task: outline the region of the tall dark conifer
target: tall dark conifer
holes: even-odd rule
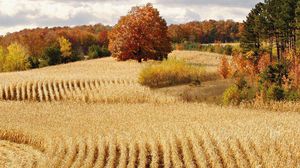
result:
[[[247,19],[244,23],[245,28],[243,32],[242,31],[241,46],[242,47],[244,52],[253,51],[255,56],[259,56],[258,55],[261,45],[261,31],[257,23],[259,21],[259,17],[262,13],[263,5],[262,3],[258,3],[255,7],[255,8],[251,10],[251,11],[247,17]]]
[[[261,44],[269,44],[268,50],[272,61],[273,53],[274,40],[276,45],[277,62],[285,61],[284,53],[287,52],[295,51],[297,47],[296,43],[297,39],[297,31],[299,34],[299,18],[299,6],[298,8],[298,13],[296,9],[299,4],[299,0],[265,0],[265,3],[259,3],[254,7],[249,14],[245,23],[245,29],[242,36],[241,41],[241,47],[246,51],[254,51],[255,55],[258,55],[261,50]]]

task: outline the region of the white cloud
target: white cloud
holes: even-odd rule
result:
[[[181,23],[194,20],[217,19],[233,19],[239,21],[243,20],[251,8],[258,0],[249,0],[246,4],[244,0],[201,0],[63,0],[0,0],[0,35],[8,32],[17,31],[25,28],[61,26],[69,26],[96,23],[100,23],[112,25],[118,22],[119,17],[125,15],[130,10],[132,6],[141,5],[151,2],[158,8],[162,16],[166,19],[169,24],[174,23]]]

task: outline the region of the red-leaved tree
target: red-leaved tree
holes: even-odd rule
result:
[[[113,57],[117,58],[119,60],[124,61],[130,59],[138,60],[140,63],[143,59],[145,61],[148,59],[158,60],[162,60],[168,56],[172,49],[170,39],[167,34],[168,28],[165,20],[160,16],[159,11],[152,6],[152,4],[147,4],[146,6],[134,7],[132,9],[127,16],[122,16],[118,23],[109,34],[109,49],[111,52]]]

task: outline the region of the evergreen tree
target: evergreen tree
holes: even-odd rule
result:
[[[244,52],[253,51],[255,56],[258,56],[262,46],[261,44],[269,44],[268,50],[270,55],[270,59],[272,60],[273,54],[273,48],[274,44],[273,41],[275,41],[277,54],[277,62],[286,61],[285,57],[283,56],[285,52],[295,51],[297,46],[296,45],[297,36],[297,32],[299,32],[299,22],[297,18],[300,12],[296,10],[299,5],[298,0],[265,0],[265,3],[259,3],[254,7],[249,14],[245,23],[245,28],[242,34],[241,43],[241,47],[243,48]]]
[[[258,3],[255,7],[255,8],[251,10],[251,11],[247,17],[246,21],[244,22],[245,28],[243,32],[242,31],[241,46],[242,47],[244,52],[246,52],[253,51],[255,56],[259,56],[258,55],[261,45],[261,29],[259,28],[259,24],[256,23],[260,21],[260,17],[263,11],[263,3]]]
[[[296,48],[298,48],[299,50],[300,46],[300,0],[297,4],[297,6],[295,14],[295,21],[296,27],[295,25],[296,29],[295,31],[296,37]]]

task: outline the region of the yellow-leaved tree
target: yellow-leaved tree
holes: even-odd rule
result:
[[[7,55],[4,55],[4,65],[3,67],[4,71],[19,71],[28,69],[29,65],[28,60],[29,53],[27,49],[23,46],[17,43],[13,43],[7,47]]]
[[[4,70],[5,56],[4,49],[1,45],[0,47],[0,72],[4,71]]]
[[[72,47],[72,45],[70,41],[64,37],[60,37],[58,40],[58,41],[60,45],[60,50],[62,54],[62,55],[64,58],[68,58],[71,57],[72,51],[71,53]]]

